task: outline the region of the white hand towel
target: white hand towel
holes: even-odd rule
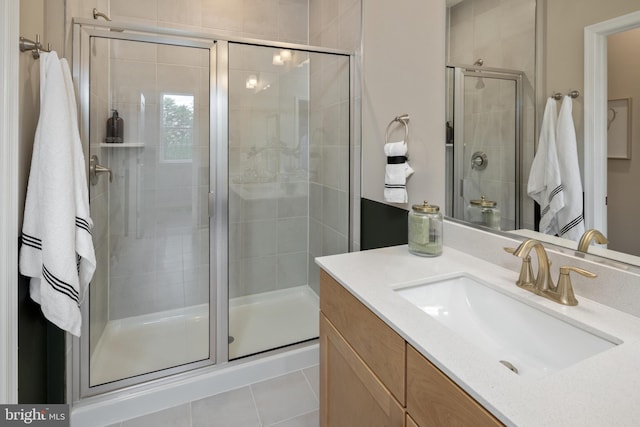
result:
[[[88,191],[85,169],[85,162],[78,130],[76,102],[69,68],[65,59],[59,60],[55,52],[47,53],[42,52],[40,58],[40,88],[41,110],[35,136],[30,174],[26,198],[19,263],[20,271],[23,275],[30,277],[30,294],[32,299],[40,304],[45,317],[58,326],[76,336],[80,336],[81,326],[80,304],[95,270],[96,263],[91,233],[93,225],[89,215]]]
[[[564,96],[558,119],[556,136],[558,157],[564,191],[565,205],[557,214],[557,218],[560,237],[578,241],[585,232],[583,213],[583,195],[577,151],[577,146],[575,130],[572,114],[572,99],[568,96]]]
[[[406,157],[407,151],[407,144],[403,141],[399,142],[389,143],[384,144],[384,153],[389,158],[395,158],[396,163],[387,163],[385,169],[385,177],[384,200],[391,203],[408,203],[408,195],[406,189],[406,180],[414,171],[402,157]]]
[[[553,235],[559,232],[556,215],[565,205],[564,195],[556,144],[556,132],[557,108],[555,100],[548,98],[543,117],[537,151],[534,158],[530,172],[527,190],[529,196],[535,200],[541,207],[541,217],[539,227],[540,232]]]

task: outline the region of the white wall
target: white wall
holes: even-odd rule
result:
[[[622,0],[566,0],[562,1],[546,0],[544,36],[544,67],[545,81],[543,93],[546,97],[555,91],[567,92],[573,88],[584,92],[584,27],[638,10],[639,6],[638,1]],[[573,114],[578,144],[578,151],[581,168],[584,172],[583,163],[584,123],[583,98],[579,97],[573,104]],[[538,111],[541,117],[543,104]]]
[[[408,182],[409,204],[396,205],[409,210],[411,204],[427,200],[444,208],[445,176],[445,5],[444,0],[404,0],[389,2],[363,0],[362,111],[362,197],[383,203],[384,172],[386,161],[383,151],[386,127],[393,118],[403,113],[410,114],[409,162],[415,172]]]

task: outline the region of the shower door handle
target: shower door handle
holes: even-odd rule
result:
[[[92,155],[90,159],[89,172],[90,177],[90,181],[92,185],[96,185],[98,181],[98,174],[103,173],[109,173],[109,182],[113,182],[113,175],[111,169],[106,167],[99,164],[99,160],[96,155]]]
[[[208,207],[209,217],[213,217],[214,216],[215,206],[215,199],[214,194],[213,192],[209,192],[208,195]]]

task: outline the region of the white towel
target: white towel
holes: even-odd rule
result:
[[[21,274],[30,277],[30,294],[32,299],[40,304],[45,317],[58,326],[76,336],[80,336],[81,326],[80,304],[95,270],[96,263],[91,233],[93,225],[89,215],[88,191],[85,168],[85,162],[78,130],[77,109],[69,67],[65,59],[59,60],[55,52],[47,53],[42,52],[40,58],[40,115],[36,131],[25,207],[19,265]]]
[[[387,163],[385,169],[384,201],[392,203],[408,203],[408,195],[406,189],[406,180],[414,171],[406,161],[406,158],[402,162],[402,157],[406,157],[407,150],[407,145],[404,141],[389,143],[384,144],[384,153],[389,158],[397,158],[398,163]]]
[[[541,217],[539,227],[540,232],[553,235],[559,232],[556,215],[565,205],[564,196],[556,144],[557,108],[555,100],[548,98],[543,115],[537,151],[534,158],[530,172],[527,190],[529,196],[535,200],[541,207]]]
[[[580,239],[585,232],[583,213],[583,190],[580,176],[575,129],[572,114],[572,99],[568,96],[564,96],[560,110],[557,126],[556,140],[559,164],[564,192],[565,206],[557,213],[558,236],[576,241]]]

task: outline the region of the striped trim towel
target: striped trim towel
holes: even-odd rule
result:
[[[565,95],[562,102],[558,118],[556,137],[559,164],[565,196],[565,206],[557,213],[557,218],[559,230],[558,236],[572,240],[578,241],[585,232],[583,213],[583,189],[581,181],[577,150],[577,143],[575,129],[572,114],[572,99]]]
[[[570,97],[565,96],[558,117],[556,102],[553,98],[549,98],[544,112],[538,147],[531,169],[528,185],[528,193],[541,207],[541,218],[539,226],[540,232],[578,241],[584,232],[583,203],[582,197],[583,191],[580,177],[575,130],[572,115],[572,102]]]
[[[30,294],[32,299],[40,304],[45,317],[60,328],[80,337],[81,331],[81,314],[79,308],[96,267],[96,263],[91,231],[93,224],[89,215],[88,192],[84,157],[78,131],[77,110],[70,71],[65,59],[59,60],[55,52],[48,53],[42,52],[40,58],[40,88],[41,110],[35,136],[22,231],[19,266],[22,274],[30,278]]]
[[[389,143],[384,144],[384,152],[387,157],[387,163],[385,169],[384,201],[392,203],[408,203],[408,195],[406,189],[406,180],[414,171],[406,161],[407,145],[404,140],[399,142]]]
[[[556,215],[565,205],[563,186],[560,171],[556,141],[557,117],[557,107],[554,99],[548,98],[544,112],[541,127],[537,151],[532,164],[527,189],[528,195],[536,201],[541,207],[541,217],[539,227],[539,231],[546,234],[557,235],[559,231]]]

